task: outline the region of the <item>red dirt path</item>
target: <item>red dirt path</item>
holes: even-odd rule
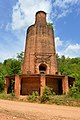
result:
[[[0,100],[0,120],[80,120],[80,108],[76,107],[62,106],[53,105],[41,104],[34,103],[22,102],[11,101],[5,100]]]

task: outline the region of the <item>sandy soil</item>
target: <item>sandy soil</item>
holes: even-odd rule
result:
[[[12,101],[4,100],[0,100],[0,120],[80,120],[80,108],[76,107],[62,106],[52,105],[42,104],[32,103],[22,102]]]

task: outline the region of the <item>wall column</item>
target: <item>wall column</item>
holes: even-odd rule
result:
[[[4,86],[4,91],[7,95],[8,93],[8,89],[10,85],[10,79],[9,78],[5,78],[4,81],[5,85]]]
[[[41,97],[43,93],[43,89],[46,85],[46,79],[45,75],[41,75],[40,80],[40,95]]]
[[[67,94],[69,90],[68,83],[68,76],[66,76],[62,78],[62,86],[63,94]]]
[[[14,92],[16,96],[20,96],[20,91],[21,83],[21,79],[19,75],[15,75],[15,83]]]

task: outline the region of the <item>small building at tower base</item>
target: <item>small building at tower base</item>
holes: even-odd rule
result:
[[[11,82],[13,79],[14,83],[14,93],[16,96],[25,95],[31,95],[34,90],[34,92],[36,91],[38,92],[40,96],[42,96],[43,90],[44,87],[47,86],[51,88],[52,90],[52,92],[54,92],[59,95],[66,94],[68,93],[70,87],[73,86],[75,79],[71,77],[63,75],[58,75],[42,74],[20,74],[22,75],[18,75],[6,76],[5,81],[5,92],[7,95],[10,91],[11,87]]]

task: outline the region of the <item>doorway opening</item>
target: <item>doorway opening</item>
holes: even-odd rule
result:
[[[40,74],[45,74],[47,69],[47,66],[45,64],[41,64],[39,67]]]
[[[61,95],[62,95],[63,91],[62,93],[62,80],[60,79],[58,79],[58,94]]]

